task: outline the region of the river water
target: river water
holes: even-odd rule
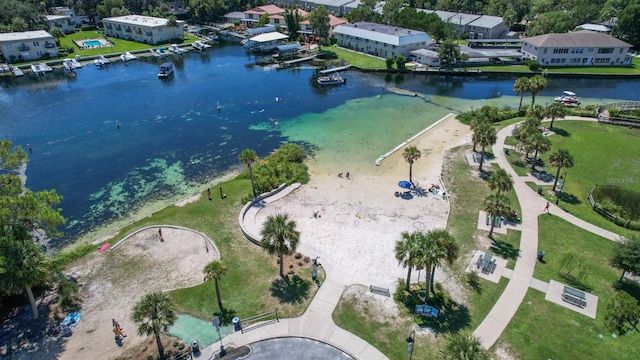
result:
[[[110,65],[101,71],[88,63],[72,78],[60,73],[49,74],[43,79],[24,78],[0,80],[0,137],[32,151],[27,171],[27,185],[31,190],[54,189],[64,197],[61,207],[67,222],[63,230],[66,234],[53,245],[68,244],[89,233],[93,237],[109,232],[131,220],[148,214],[207,187],[209,183],[240,166],[236,155],[245,148],[252,148],[263,158],[285,141],[305,143],[315,150],[314,162],[321,168],[336,172],[347,167],[362,172],[375,172],[374,159],[450,112],[459,112],[489,104],[517,107],[519,99],[512,91],[515,76],[443,77],[420,74],[392,75],[351,71],[342,74],[348,78],[347,84],[339,87],[319,87],[314,80],[315,70],[309,67],[285,70],[256,66],[239,45],[216,47],[205,54],[190,53],[181,58],[170,58],[176,69],[175,77],[167,81],[156,79],[158,60],[151,58]],[[585,104],[610,102],[614,99],[639,100],[640,80],[586,79],[551,79],[547,89],[536,97],[537,104],[549,103],[564,90],[576,91]],[[396,88],[424,94],[424,98],[398,95],[390,89]],[[269,119],[278,119],[278,127]]]

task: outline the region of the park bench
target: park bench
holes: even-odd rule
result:
[[[426,305],[416,305],[415,312],[420,315],[430,317],[437,318],[439,315],[440,310],[435,307]]]
[[[562,300],[578,307],[583,308],[587,306],[585,293],[581,291],[568,286],[564,286],[562,297]]]
[[[372,285],[370,285],[370,290],[372,293],[385,296],[390,297],[390,292],[388,288],[384,288]]]

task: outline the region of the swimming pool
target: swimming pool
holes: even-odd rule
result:
[[[86,47],[98,47],[103,45],[102,41],[98,40],[90,40],[86,41],[83,41],[83,45]]]

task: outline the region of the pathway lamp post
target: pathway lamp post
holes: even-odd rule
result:
[[[412,330],[409,335],[406,339],[407,345],[407,355],[409,355],[409,360],[412,360],[413,347],[415,340],[415,330]]]
[[[212,323],[213,325],[216,329],[219,336],[220,346],[220,354],[219,352],[220,357],[222,357],[226,355],[226,351],[222,343],[220,332],[220,320],[218,316],[216,316],[212,319]]]

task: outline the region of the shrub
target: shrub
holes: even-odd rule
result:
[[[301,261],[300,261],[296,264],[299,264],[297,265],[301,267],[304,266],[304,263]]]
[[[524,64],[533,72],[537,72],[541,71],[542,67],[542,65],[538,61],[530,59],[524,59]]]
[[[386,65],[387,69],[392,69],[395,61],[393,57],[392,56],[388,56],[390,57],[387,57],[385,61],[386,61]]]
[[[479,294],[481,294],[482,290],[482,285],[480,281],[480,277],[476,271],[474,271],[466,273],[466,281],[469,286]]]
[[[303,256],[301,253],[297,252],[294,257],[296,258],[294,259],[301,259]]]
[[[332,59],[337,59],[338,57],[338,56],[335,52],[328,50],[323,50],[323,53],[321,53],[317,56],[319,59],[323,59],[327,60]]]
[[[96,30],[96,26],[94,25],[85,25],[81,27],[81,31],[92,31]]]
[[[304,262],[308,264],[311,260],[310,257],[306,256],[305,256],[303,260]]]
[[[293,269],[294,267],[293,263],[292,265],[291,263],[289,266],[290,269]]]

